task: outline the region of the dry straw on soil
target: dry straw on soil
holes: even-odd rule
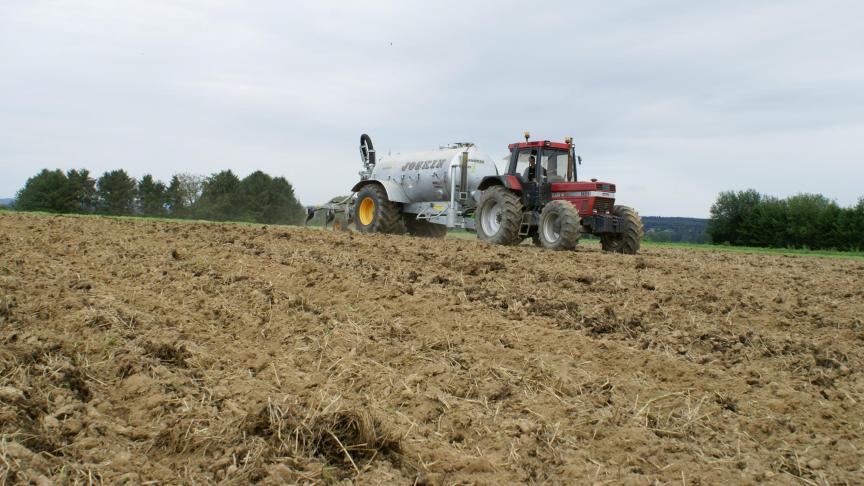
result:
[[[0,483],[225,483],[499,484],[514,483],[859,484],[864,476],[864,382],[861,378],[864,320],[864,263],[853,261],[647,248],[640,256],[606,255],[590,247],[567,253],[489,246],[473,241],[443,241],[303,229],[2,214],[0,226]]]

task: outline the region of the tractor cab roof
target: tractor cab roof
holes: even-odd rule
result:
[[[549,140],[545,140],[543,141],[535,141],[515,143],[509,145],[508,147],[511,151],[519,149],[528,148],[537,148],[541,147],[546,148],[550,148],[562,150],[569,150],[570,145],[566,143],[547,141]]]

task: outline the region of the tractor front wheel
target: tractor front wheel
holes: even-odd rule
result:
[[[555,250],[571,250],[575,248],[579,241],[581,234],[581,227],[579,214],[573,204],[567,201],[559,200],[548,203],[541,212],[538,231],[538,237],[540,244],[543,248]]]
[[[519,234],[522,218],[522,204],[518,195],[501,186],[494,186],[483,191],[476,212],[476,228],[478,239],[501,245],[514,245],[520,243],[522,239]]]
[[[640,247],[644,232],[641,219],[636,211],[628,206],[613,206],[612,214],[621,220],[621,232],[612,234],[601,234],[601,246],[604,251],[628,254],[636,254]]]
[[[363,187],[358,193],[355,201],[354,216],[355,225],[358,231],[364,233],[380,233],[399,234],[404,233],[404,226],[401,218],[399,205],[390,201],[384,189],[380,185],[370,184]]]

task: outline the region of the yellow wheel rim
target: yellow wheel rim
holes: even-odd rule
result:
[[[375,204],[374,200],[370,197],[365,197],[361,202],[359,208],[359,215],[360,223],[365,226],[371,224],[374,218],[375,210]]]

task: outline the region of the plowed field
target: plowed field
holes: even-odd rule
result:
[[[215,483],[501,484],[505,483],[854,484],[864,483],[864,261],[650,248],[635,256],[604,254],[591,244],[567,253],[523,247],[492,247],[479,242],[326,232],[314,229],[2,214],[0,223],[0,482]]]

